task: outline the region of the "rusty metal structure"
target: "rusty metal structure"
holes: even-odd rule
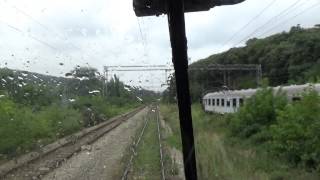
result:
[[[170,38],[172,50],[172,60],[174,65],[175,73],[178,104],[181,134],[185,176],[186,180],[197,180],[197,173],[194,141],[192,120],[191,111],[191,103],[189,87],[188,68],[187,41],[185,27],[185,22],[184,13],[187,12],[206,11],[216,6],[231,5],[243,2],[245,0],[133,0],[133,6],[136,16],[140,17],[145,16],[158,16],[162,14],[167,14],[168,20]]]

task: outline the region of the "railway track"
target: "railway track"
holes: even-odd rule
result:
[[[143,137],[145,133],[146,128],[148,125],[150,121],[156,121],[156,126],[157,132],[156,130],[157,135],[156,135],[158,140],[159,148],[160,162],[159,160],[160,166],[160,171],[161,169],[160,176],[161,180],[165,180],[166,179],[165,175],[164,164],[164,160],[162,142],[161,144],[162,139],[160,123],[160,116],[159,107],[156,105],[152,105],[145,119],[145,122],[143,127],[137,138],[136,142],[133,147],[132,150],[130,157],[126,165],[122,175],[121,180],[126,180],[131,178],[129,178],[131,170],[132,172],[134,158],[139,155],[138,149],[140,142]]]
[[[73,155],[80,151],[82,149],[87,147],[87,145],[92,143],[121,124],[123,122],[132,117],[143,109],[145,107],[141,107],[123,115],[117,116],[111,119],[96,126],[84,129],[84,130],[61,139],[53,143],[48,145],[37,151],[32,152],[0,165],[0,179],[12,179],[19,180],[36,179],[40,179],[46,174],[61,165],[61,163],[65,161]]]
[[[158,137],[159,143],[159,149],[160,159],[161,175],[161,179],[164,180],[166,179],[164,165],[164,157],[162,143],[162,137],[160,123],[160,113],[159,106],[156,106],[156,112],[155,110],[156,116]]]

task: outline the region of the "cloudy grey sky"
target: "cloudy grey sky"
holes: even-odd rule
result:
[[[104,65],[148,65],[171,64],[171,51],[166,16],[137,18],[133,11],[131,0],[14,0],[0,0],[0,67],[6,67],[56,75],[63,75],[77,65],[95,67],[101,71]],[[216,53],[224,51],[235,46],[242,46],[248,38],[256,37],[261,38],[279,32],[288,30],[293,25],[300,24],[304,27],[311,27],[320,23],[320,0],[247,0],[243,3],[231,6],[216,7],[206,12],[190,13],[186,14],[186,25],[188,41],[189,53],[192,62]],[[117,73],[123,81],[132,85],[140,85],[146,88],[159,90],[161,84],[165,81],[164,72],[157,72],[149,73],[145,72],[125,73]]]

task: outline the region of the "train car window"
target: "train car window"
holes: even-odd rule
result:
[[[228,100],[226,101],[227,107],[230,107],[230,101]]]
[[[239,105],[242,106],[244,102],[243,98],[239,98]]]
[[[292,101],[294,102],[299,101],[301,101],[301,97],[292,97]]]
[[[221,106],[224,107],[225,105],[225,99],[221,99]]]
[[[237,100],[238,99],[234,98],[232,100],[232,106],[235,107],[237,106]]]

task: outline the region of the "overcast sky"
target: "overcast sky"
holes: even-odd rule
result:
[[[94,67],[102,71],[104,65],[148,65],[171,64],[171,51],[166,16],[137,18],[133,11],[131,0],[11,0],[0,0],[0,67],[6,67],[55,75],[63,75],[77,65]],[[248,38],[256,37],[261,38],[282,31],[286,31],[293,25],[300,24],[304,27],[311,27],[320,23],[320,0],[247,0],[241,4],[230,6],[216,7],[206,12],[186,13],[186,27],[189,51],[189,56],[193,62],[213,54],[227,50],[235,46],[242,46]],[[139,85],[151,89],[161,89],[160,85],[165,81],[165,72],[142,72],[128,73],[122,72],[117,74],[128,84]],[[272,18],[282,12],[278,17]]]

